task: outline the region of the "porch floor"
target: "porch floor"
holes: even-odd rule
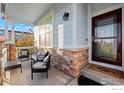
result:
[[[22,63],[22,72],[21,74],[20,69],[11,70],[10,73],[10,80],[9,85],[78,85],[77,83],[77,79],[75,79],[72,77],[57,69],[53,67],[51,69],[48,73],[49,76],[47,80],[46,75],[45,73],[34,73],[34,78],[35,79],[31,80],[31,66],[30,61],[25,61],[23,62]]]

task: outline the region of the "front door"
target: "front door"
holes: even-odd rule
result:
[[[122,10],[121,8],[110,12],[108,12],[107,13],[97,16],[93,17],[92,20],[92,60],[98,62],[102,62],[110,64],[122,66]]]

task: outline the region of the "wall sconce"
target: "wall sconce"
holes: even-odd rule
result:
[[[70,14],[65,12],[63,16],[63,20],[66,21],[68,20],[69,15]]]
[[[86,42],[88,42],[88,39],[86,39]]]

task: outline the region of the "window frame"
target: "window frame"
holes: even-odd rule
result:
[[[95,61],[103,63],[106,63],[114,65],[122,66],[122,8],[118,8],[120,9],[117,9],[113,11],[108,12],[94,17],[92,17],[92,60]],[[109,39],[116,38],[117,40],[117,62],[112,62],[114,61],[107,60],[103,58],[101,58],[95,55],[95,50],[96,52],[95,47],[95,40],[98,38],[95,38],[95,29],[97,21],[105,19],[109,17],[111,17],[112,16],[116,16],[116,21],[115,21],[117,24],[117,30],[116,28],[117,33],[117,37],[103,37],[103,39]]]

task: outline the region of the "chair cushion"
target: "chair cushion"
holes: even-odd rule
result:
[[[10,61],[5,63],[5,67],[9,66],[20,65],[21,65],[21,62],[17,60],[13,61]]]
[[[21,51],[21,55],[27,55],[27,51]]]
[[[38,62],[34,64],[33,67],[35,69],[45,69],[46,68],[46,64],[42,62]]]
[[[37,58],[39,60],[44,60],[45,56],[46,55],[38,55]]]

